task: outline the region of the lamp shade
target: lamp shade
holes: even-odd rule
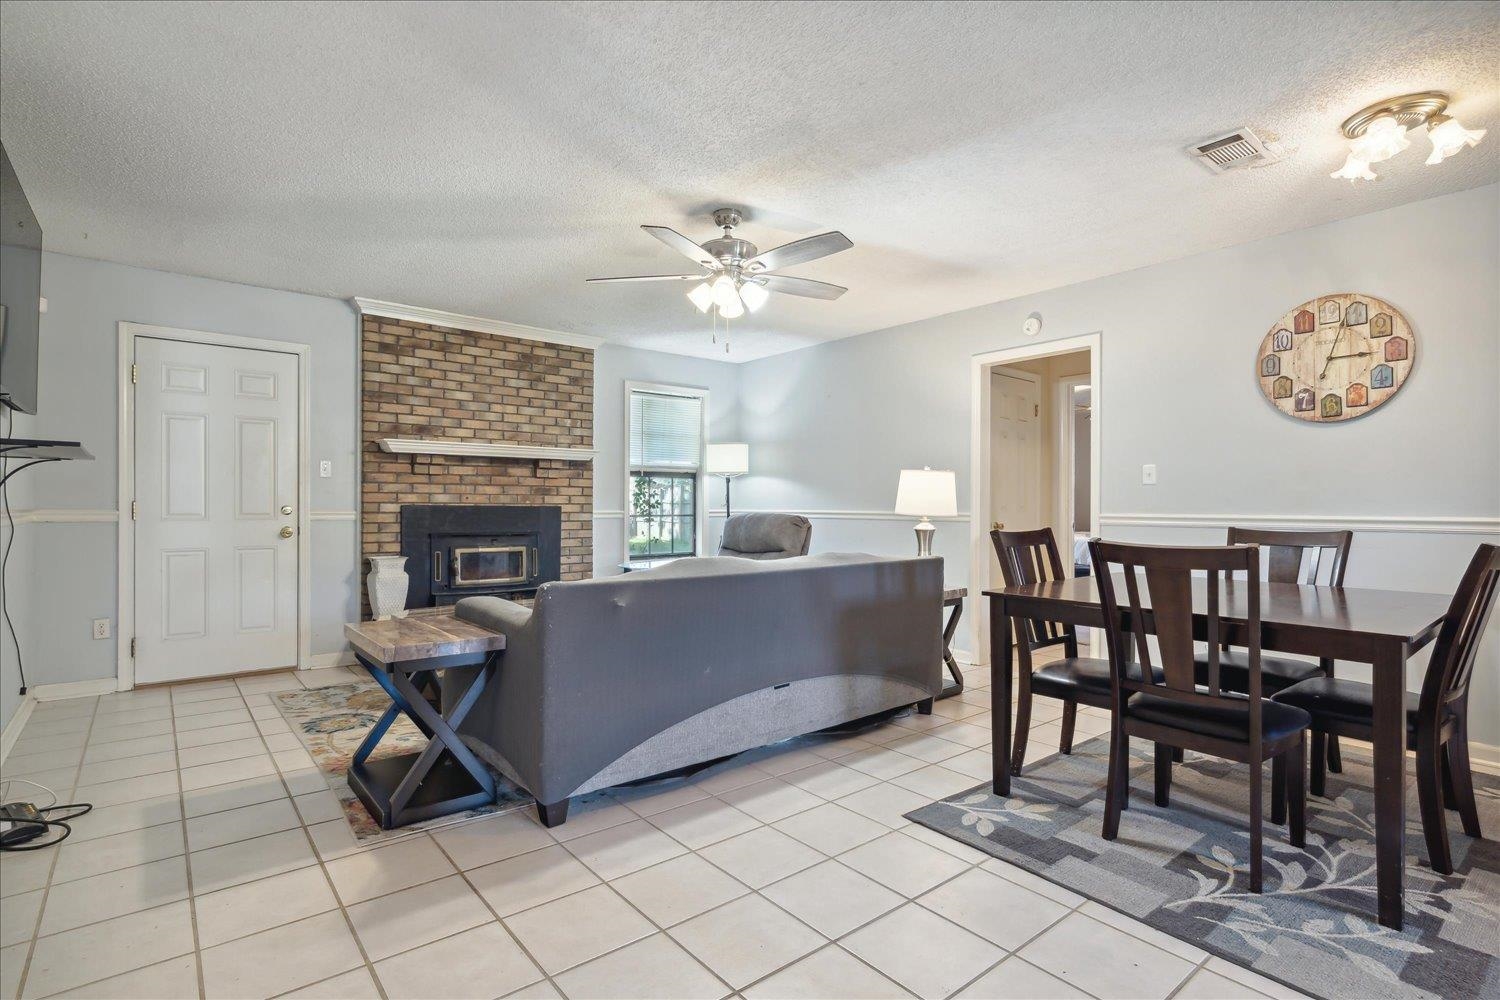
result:
[[[925,468],[919,470],[901,469],[894,513],[922,517],[953,516],[957,514],[956,501],[956,477],[954,471]]]
[[[734,476],[746,474],[749,470],[748,459],[748,443],[721,443],[707,445],[706,472],[713,475]]]

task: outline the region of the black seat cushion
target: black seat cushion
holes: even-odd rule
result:
[[[1241,698],[1244,708],[1232,704],[1208,705],[1182,702],[1150,694],[1135,694],[1128,701],[1126,710],[1131,719],[1171,727],[1211,738],[1249,742],[1249,701]],[[1276,741],[1310,727],[1310,715],[1301,708],[1262,699],[1262,740]]]
[[[1369,684],[1349,679],[1318,677],[1297,684],[1273,695],[1275,703],[1298,707],[1318,719],[1326,718],[1370,727],[1373,719],[1373,687]],[[1405,699],[1408,730],[1415,730],[1420,699],[1419,693],[1406,692]]]
[[[1111,668],[1109,660],[1083,657],[1065,657],[1047,663],[1032,672],[1032,689],[1035,694],[1075,701],[1080,696],[1091,696],[1107,698],[1111,696]],[[1161,676],[1159,668],[1153,668],[1158,681]]]
[[[1325,676],[1319,663],[1261,653],[1262,690],[1268,693],[1278,691],[1309,679]],[[1220,650],[1220,685],[1222,690],[1248,692],[1249,652],[1242,649]],[[1200,685],[1207,685],[1208,654],[1206,650],[1195,654],[1196,680]]]

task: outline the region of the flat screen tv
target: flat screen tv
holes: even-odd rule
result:
[[[42,232],[2,144],[0,144],[0,403],[23,412],[36,414],[40,317]]]

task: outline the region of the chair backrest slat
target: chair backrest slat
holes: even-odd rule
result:
[[[1420,717],[1441,720],[1441,715],[1450,705],[1454,711],[1464,712],[1479,647],[1500,590],[1500,545],[1482,544],[1477,549],[1460,582],[1438,635],[1423,683],[1420,707]]]
[[[1259,550],[1251,545],[1192,548],[1114,543],[1093,539],[1090,546],[1105,623],[1116,704],[1139,692],[1189,703],[1209,705],[1231,702],[1244,709],[1245,699],[1220,688],[1218,645],[1222,638],[1225,595],[1233,595],[1238,586],[1233,575],[1245,573],[1245,646],[1249,654],[1252,698],[1250,713],[1255,733],[1259,733],[1260,649]],[[1201,573],[1202,614],[1211,648],[1208,691],[1196,688],[1194,660],[1195,578]],[[1158,642],[1160,677],[1154,675],[1146,625],[1148,619]],[[1129,642],[1133,642],[1136,664],[1128,661]],[[1120,602],[1118,579],[1122,579],[1125,603]]]
[[[1227,532],[1227,545],[1247,544],[1260,546],[1267,550],[1264,561],[1267,582],[1296,583],[1313,586],[1342,587],[1353,535],[1351,531],[1317,531],[1273,530],[1230,527]],[[1326,561],[1327,577],[1321,574]]]
[[[993,529],[990,534],[1002,571],[1002,576],[1007,586],[1035,585],[1067,579],[1051,527],[1026,531],[1008,531]],[[1059,644],[1069,644],[1070,650],[1077,644],[1074,627],[1048,620],[1028,619],[1024,624],[1024,638],[1032,649]]]

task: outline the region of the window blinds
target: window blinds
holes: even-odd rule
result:
[[[643,392],[631,392],[630,402],[629,463],[631,470],[653,470],[698,471],[702,452],[702,398]]]

